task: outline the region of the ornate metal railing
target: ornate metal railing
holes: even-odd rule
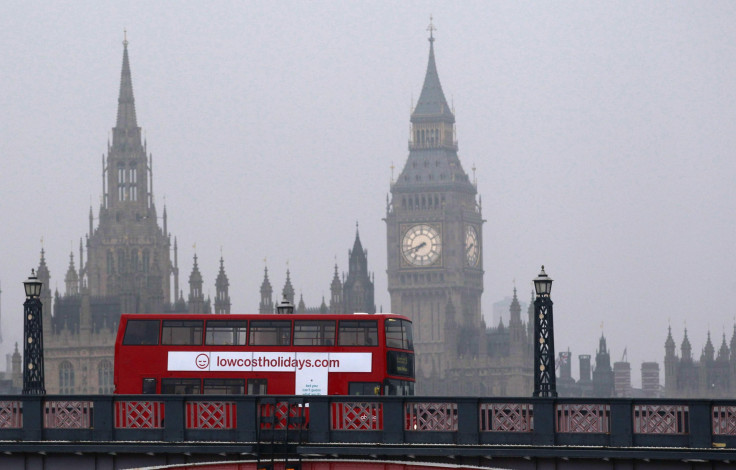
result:
[[[254,442],[282,439],[287,443],[296,438],[302,444],[316,443],[439,444],[579,445],[618,448],[654,447],[675,448],[709,448],[713,446],[736,449],[736,401],[679,400],[483,398],[455,397],[349,397],[318,396],[286,397],[215,395],[136,395],[88,396],[6,396],[0,403],[0,452],[5,441],[76,441],[113,443],[127,441],[183,442],[189,440],[205,440],[211,442]]]

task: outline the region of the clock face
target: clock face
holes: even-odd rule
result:
[[[410,227],[404,234],[401,245],[401,249],[404,259],[410,264],[414,266],[429,266],[438,261],[441,253],[441,237],[439,232],[435,227],[425,224],[421,224]]]
[[[473,267],[477,266],[480,258],[480,249],[477,232],[474,226],[470,225],[466,226],[465,239],[465,253],[468,266]]]

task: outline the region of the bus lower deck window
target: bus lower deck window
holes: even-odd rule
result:
[[[203,386],[203,394],[216,394],[239,395],[243,395],[245,388],[244,379],[204,379]]]
[[[156,379],[154,378],[143,378],[142,383],[142,393],[145,394],[156,394]]]
[[[248,395],[263,395],[267,394],[267,379],[247,379],[247,387]]]
[[[178,378],[173,378],[169,379],[161,379],[161,394],[200,394],[200,387],[201,383],[200,379]]]
[[[377,382],[350,382],[348,392],[349,395],[380,395],[381,388],[381,384]]]

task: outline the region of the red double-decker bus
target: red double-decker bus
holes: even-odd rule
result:
[[[414,359],[411,322],[408,318],[395,314],[353,315],[311,314],[270,315],[124,314],[121,318],[115,346],[114,377],[116,394],[230,394],[315,395],[414,395]]]

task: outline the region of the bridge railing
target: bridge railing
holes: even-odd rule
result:
[[[189,441],[241,442],[368,443],[406,444],[583,445],[629,448],[633,447],[736,448],[736,401],[685,399],[606,399],[572,398],[544,399],[522,398],[334,396],[140,395],[82,395],[24,396],[0,396],[0,441],[89,441],[93,442],[144,441],[176,442]]]

